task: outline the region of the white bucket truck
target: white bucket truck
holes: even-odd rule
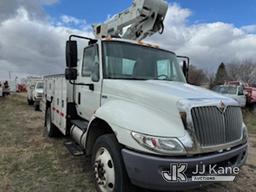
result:
[[[205,89],[187,84],[186,79],[189,64],[185,61],[181,69],[178,63],[176,53],[138,41],[158,31],[162,32],[163,22],[168,6],[164,0],[136,0],[130,9],[114,17],[108,22],[94,27],[97,38],[95,39],[71,35],[66,45],[66,55],[67,67],[64,75],[54,75],[45,77],[45,91],[44,95],[45,111],[45,126],[49,137],[53,137],[60,132],[64,135],[70,136],[71,140],[65,143],[68,149],[75,155],[86,155],[91,156],[97,192],[115,192],[133,191],[132,186],[139,186],[145,188],[157,190],[168,190],[198,187],[203,183],[192,181],[193,172],[197,165],[216,165],[216,167],[239,167],[245,163],[247,152],[247,129],[244,123],[240,107],[234,100],[220,95]],[[78,65],[77,43],[73,38],[80,38],[88,40],[88,46],[84,47],[82,58]],[[182,166],[187,166],[175,177],[171,171],[174,164],[179,172]],[[124,34],[122,30],[129,23],[128,29]],[[204,175],[210,174],[206,171]]]

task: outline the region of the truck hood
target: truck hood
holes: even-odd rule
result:
[[[160,81],[151,80],[145,81],[118,80],[105,80],[109,82],[107,83],[108,87],[106,90],[108,90],[115,95],[117,95],[130,100],[149,103],[155,105],[156,103],[170,101],[175,103],[179,100],[183,99],[194,100],[198,99],[199,100],[211,99],[217,100],[215,99],[222,100],[230,100],[229,98],[209,90],[201,87],[195,86],[180,82]],[[155,101],[155,104],[150,102]]]
[[[196,102],[199,106],[204,103],[214,105],[218,105],[222,101],[229,103],[233,103],[236,105],[238,104],[232,99],[203,88],[179,82],[160,81],[152,80],[145,81],[123,80],[104,80],[103,87],[103,95],[106,95],[109,99],[107,100],[125,100],[141,106],[153,112],[155,114],[151,117],[158,116],[163,119],[168,124],[172,125],[172,128],[163,130],[160,128],[147,130],[147,134],[150,134],[160,136],[171,136],[182,137],[185,133],[184,127],[181,120],[180,115],[180,109],[178,109],[178,103],[184,100],[186,104],[192,104],[192,107]],[[140,132],[144,132],[144,129],[141,129]]]

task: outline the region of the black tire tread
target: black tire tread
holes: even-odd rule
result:
[[[92,161],[92,166],[94,165],[94,161],[97,150],[101,147],[105,147],[110,153],[112,157],[115,166],[116,180],[115,188],[115,192],[135,192],[136,190],[134,186],[131,183],[129,179],[127,174],[125,165],[124,165],[122,157],[121,152],[122,147],[121,146],[118,142],[114,134],[108,134],[101,136],[97,139],[95,144],[93,148]],[[96,181],[95,183],[97,192],[101,192],[98,187]]]

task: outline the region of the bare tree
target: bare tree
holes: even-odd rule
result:
[[[191,84],[200,86],[201,85],[208,83],[209,80],[206,73],[201,69],[199,69],[196,67],[192,65],[191,64],[189,71],[189,77],[188,82]]]
[[[245,61],[229,64],[227,65],[227,69],[228,73],[232,80],[236,80],[245,82],[251,84],[256,84],[256,64],[249,60],[245,60]]]

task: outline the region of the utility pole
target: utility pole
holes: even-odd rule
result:
[[[11,71],[9,71],[9,79],[11,82]]]

